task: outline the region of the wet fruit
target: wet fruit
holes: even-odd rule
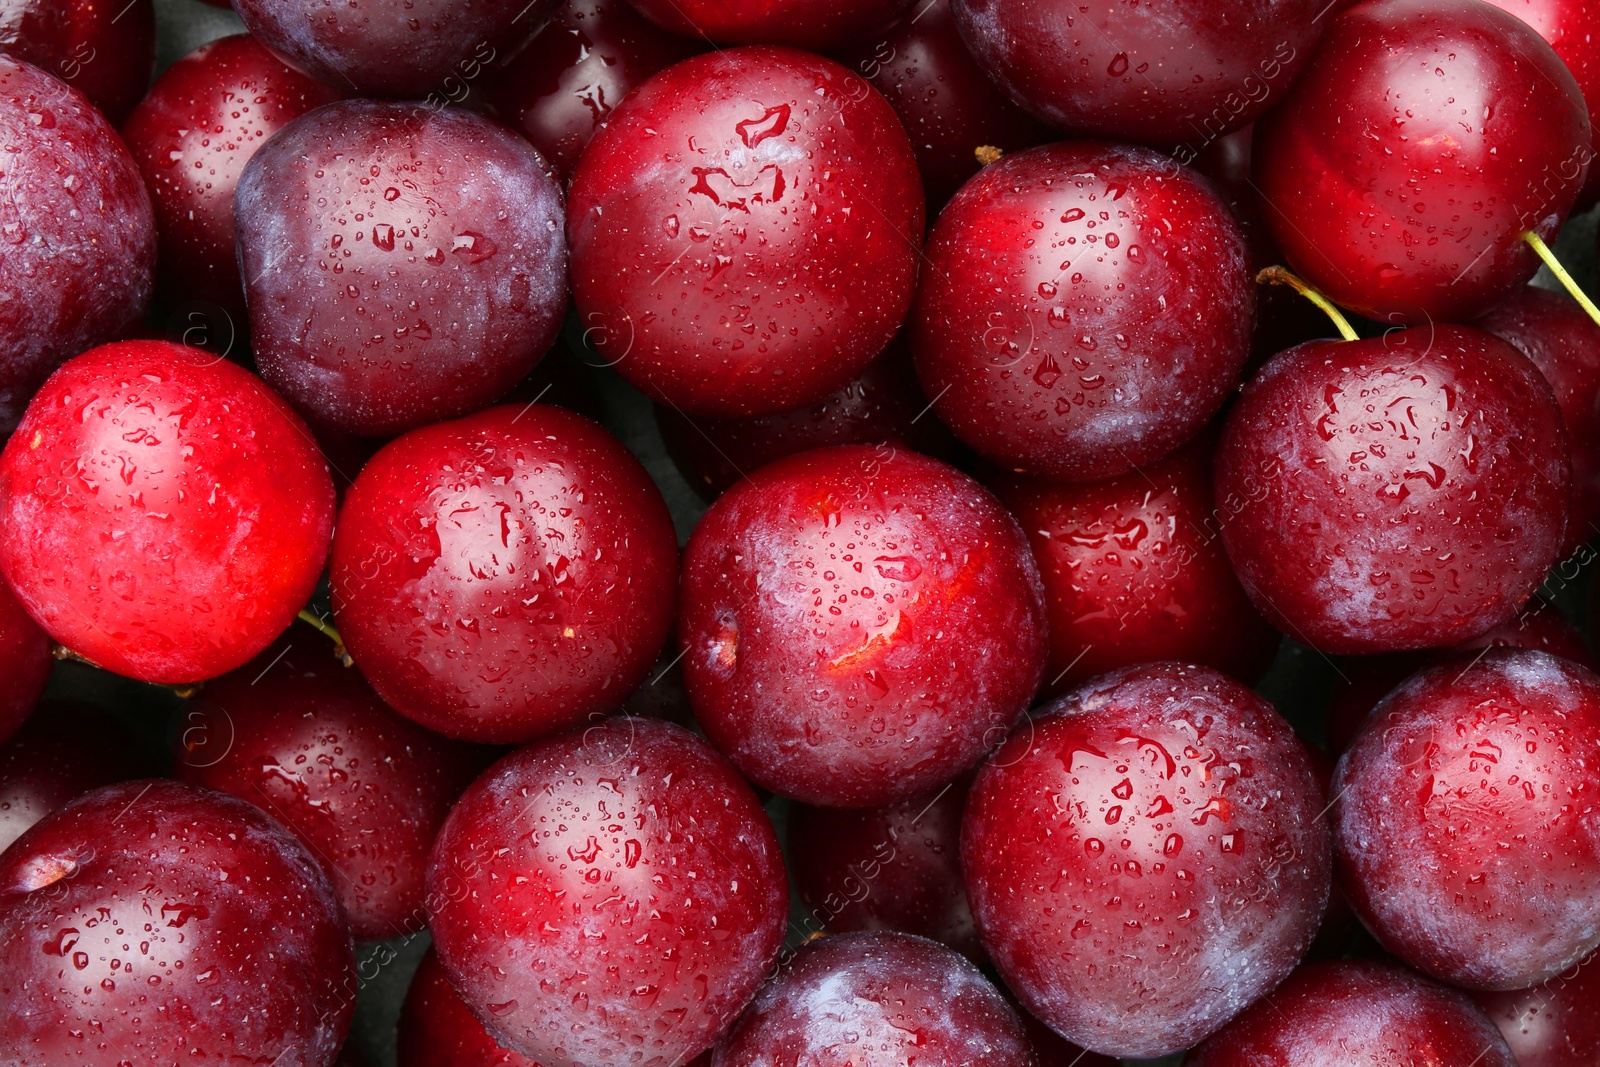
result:
[[[254,354],[263,376],[314,421],[356,434],[385,436],[487,407],[513,388],[554,343],[565,311],[566,261],[560,192],[544,161],[527,142],[485,118],[459,109],[348,100],[326,106],[295,121],[249,160],[236,193],[239,259],[246,282]]]
[[[30,397],[59,363],[93,346],[125,334],[144,313],[153,285],[157,237],[151,203],[133,160],[111,126],[78,93],[29,64],[0,55],[0,144],[5,150],[4,180],[9,191],[0,221],[0,236],[8,249],[0,261],[0,435],[15,428]]]
[[[1248,353],[1254,299],[1248,256],[1236,221],[1208,183],[1153,150],[1088,142],[1065,142],[1011,155],[986,168],[965,186],[939,217],[929,239],[925,277],[913,312],[911,346],[924,390],[955,434],[999,466],[1048,478],[1080,481],[1111,477],[1158,460],[1199,433],[1234,388]]]
[[[347,495],[329,565],[336,620],[351,653],[381,697],[398,711],[447,736],[496,743],[524,742],[611,712],[644,679],[670,631],[676,576],[677,539],[661,495],[637,460],[603,428],[560,407],[504,407],[414,431],[394,441],[368,462]]]
[[[18,1067],[153,1061],[187,1067],[216,1063],[275,1062],[329,1067],[340,1050],[353,1013],[356,978],[349,929],[325,874],[299,841],[253,806],[222,794],[172,782],[150,780],[113,785],[91,792],[32,827],[0,856],[0,1041]],[[272,951],[263,951],[262,936],[270,930]]]
[[[803,947],[781,973],[770,982],[718,1046],[713,1061],[715,1067],[759,1067],[779,1063],[802,1067],[892,1067],[910,1063],[927,1067],[1020,1067],[1033,1061],[1025,1032],[1014,1010],[973,964],[938,943],[905,934],[879,932],[832,935]]]
[[[1216,496],[1227,507],[1220,524],[1222,540],[1248,594],[1268,619],[1293,638],[1329,653],[1366,654],[1458,644],[1512,619],[1556,562],[1564,541],[1570,470],[1565,428],[1550,387],[1531,362],[1503,341],[1471,328],[1441,325],[1391,333],[1377,339],[1304,343],[1277,356],[1251,383],[1230,413],[1217,452]]]
[[[748,48],[695,57],[654,76],[618,107],[587,148],[572,177],[569,208],[573,294],[588,342],[630,382],[693,416],[750,417],[815,403],[859,374],[891,341],[912,300],[924,221],[923,193],[911,145],[892,109],[866,81],[830,60],[788,49]]]
[[[1102,0],[1068,6],[1060,0],[952,0],[957,26],[980,63],[1024,108],[1075,134],[1184,147],[1189,159],[1213,140],[1253,121],[1276,102],[1309,61],[1323,29],[1326,6],[1317,0],[1206,3],[1193,0],[1159,6],[1133,6]]]
[[[425,926],[423,879],[432,842],[454,802],[487,760],[469,747],[431,733],[386,707],[356,671],[342,666],[319,635],[301,627],[242,668],[208,684],[185,708],[173,745],[175,776],[183,781],[232,794],[263,809],[293,832],[325,867],[358,941],[414,935]]]
[[[1332,816],[1340,878],[1357,913],[1385,948],[1410,964],[1454,985],[1483,990],[1522,989],[1556,976],[1600,947],[1600,838],[1579,815],[1593,790],[1585,754],[1600,738],[1600,676],[1567,660],[1528,649],[1492,649],[1421,671],[1382,701],[1338,766]],[[1505,841],[1524,843],[1520,848],[1501,848]]]
[[[290,625],[320,578],[332,531],[335,497],[330,474],[307,429],[283,400],[245,370],[205,352],[165,342],[130,341],[101,346],[68,362],[45,384],[0,458],[0,566],[22,604],[55,640],[104,668],[144,681],[179,685],[216,677],[247,662]]]
[[[1271,706],[1234,681],[1208,668],[1158,664],[1115,672],[1090,683],[1021,725],[981,769],[967,801],[961,851],[968,892],[981,936],[1003,978],[1027,1009],[1072,1042],[1108,1055],[1145,1059],[1185,1049],[1214,1032],[1294,970],[1315,936],[1330,890],[1330,847],[1320,788],[1300,742]]]
[[[1257,680],[1274,659],[1280,636],[1262,620],[1241,588],[1219,538],[1219,511],[1211,487],[1212,439],[1207,437],[1152,466],[1106,481],[1064,484],[1012,475],[997,475],[990,484],[1027,533],[1044,582],[1049,613],[1050,654],[1045,673],[1046,693],[1058,695],[1101,673],[1136,664],[1168,660],[1209,665],[1249,684]]]
[[[808,913],[807,932],[897,931],[935,940],[980,963],[986,959],[968,906],[960,868],[959,835],[968,782],[959,779],[930,795],[879,808],[859,810],[820,808],[795,803],[790,809],[787,838],[789,866]]]
[[[1333,301],[1380,321],[1409,324],[1461,321],[1475,316],[1528,281],[1539,265],[1523,234],[1551,238],[1577,199],[1593,151],[1588,114],[1578,85],[1551,47],[1528,24],[1480,0],[1368,0],[1334,15],[1314,60],[1283,101],[1255,125],[1254,169],[1272,235],[1295,269]]]
[[[427,100],[432,106],[456,101],[489,70],[513,56],[544,26],[559,0],[349,0],[336,6],[314,0],[234,0],[233,6],[252,35],[299,67],[344,92],[362,96],[392,96]]]
[[[208,43],[169,67],[123,126],[122,133],[152,195],[160,237],[158,289],[167,304],[182,311],[190,301],[207,301],[234,318],[233,334],[245,329],[244,294],[235,247],[234,196],[241,172],[254,153],[285,124],[316,107],[337,99],[337,91],[291,68],[247,35],[234,35]]]
[[[1483,1012],[1462,994],[1400,968],[1372,961],[1342,961],[1305,967],[1225,1029],[1184,1059],[1185,1067],[1389,1067],[1412,1063],[1471,1064],[1475,1067],[1519,1067],[1505,1043]]]
[[[1038,687],[1045,655],[1045,620],[1038,574],[1021,531],[990,494],[954,468],[912,453],[856,445],[804,452],[761,469],[719,498],[694,531],[685,554],[678,631],[686,686],[698,721],[711,739],[753,782],[806,803],[846,807],[878,807],[935,790],[974,765],[1024,711]]]
[[[457,803],[436,843],[428,878],[433,941],[451,982],[497,1041],[549,1067],[628,1062],[644,1067],[680,1065],[705,1050],[746,1004],[775,961],[787,922],[787,892],[777,840],[752,791],[704,741],[671,723],[621,717],[524,747],[486,772]]]

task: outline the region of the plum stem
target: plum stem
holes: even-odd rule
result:
[[[353,661],[347,651],[340,633],[335,627],[308,609],[302,609],[298,614],[298,619],[314,628],[334,642],[334,654],[346,668],[352,666]]]
[[[1523,234],[1523,239],[1535,252],[1567,291],[1596,323],[1600,325],[1600,310],[1579,287],[1542,238],[1535,232],[1529,231]]]
[[[56,661],[77,663],[99,670],[106,670],[102,666],[89,658],[60,644],[56,644],[52,650],[53,657]],[[202,687],[204,683],[173,684],[161,683],[151,683],[167,689],[180,698],[189,699],[196,695]]]
[[[85,656],[72,650],[61,644],[56,644],[52,650],[53,659],[64,662],[72,662],[88,666],[97,669],[102,669],[99,664]]]
[[[1359,336],[1339,309],[1321,293],[1284,267],[1274,265],[1263,269],[1256,276],[1256,284],[1272,284],[1289,286],[1309,300],[1326,314],[1334,324],[1345,341],[1359,340]]]

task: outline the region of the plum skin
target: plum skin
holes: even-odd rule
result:
[[[1358,916],[1386,949],[1417,968],[1465,989],[1519,990],[1556,976],[1600,947],[1600,824],[1582,808],[1593,787],[1585,754],[1600,743],[1600,676],[1570,661],[1533,649],[1494,648],[1477,655],[1465,654],[1417,673],[1380,703],[1337,766],[1332,817],[1339,877]]]
[[[1493,1024],[1465,995],[1389,963],[1364,960],[1347,960],[1304,966],[1227,1027],[1188,1054],[1183,1067],[1395,1067],[1400,1064],[1428,1063],[1490,1067],[1520,1067]]]
[[[1059,135],[1012,102],[978,63],[957,32],[949,0],[925,0],[880,38],[853,41],[846,63],[869,80],[895,108],[913,142],[931,213],[944,206],[966,181],[983,168],[977,153],[985,147],[1011,152],[1058,139]]]
[[[153,289],[157,240],[152,204],[133,159],[106,120],[76,91],[37,68],[7,56],[0,56],[0,143],[6,162],[0,181],[6,191],[0,225],[6,248],[0,259],[0,435],[15,428],[32,394],[60,362],[126,333],[144,313]]]
[[[1206,664],[1251,685],[1267,670],[1280,644],[1280,636],[1258,614],[1240,585],[1215,530],[1211,438],[1205,437],[1154,465],[1119,477],[1096,482],[1060,483],[1001,473],[988,482],[1026,531],[1043,578],[1050,617],[1050,656],[1046,671],[1046,695],[1061,695],[1097,675],[1143,662],[1172,661]]]
[[[728,44],[782,45],[828,53],[847,47],[865,35],[881,30],[912,5],[912,0],[769,0],[763,3],[751,3],[746,0],[629,0],[640,13],[667,30],[697,40]]]
[[[327,556],[334,516],[334,491],[328,468],[305,425],[283,400],[247,371],[202,351],[164,342],[128,341],[101,346],[69,361],[48,380],[0,457],[0,566],[23,605],[55,640],[108,670],[151,683],[184,684],[216,677],[247,662],[289,626],[315,589]]]
[[[632,384],[692,416],[751,417],[813,404],[850,381],[886,348],[904,319],[914,293],[926,206],[911,144],[891,107],[865,80],[831,60],[786,48],[748,47],[694,57],[654,75],[616,108],[580,158],[571,180],[568,224],[574,301],[589,342]]]
[[[343,91],[362,96],[423,99],[432,104],[459,99],[472,82],[516,54],[545,24],[561,0],[348,0],[336,5],[320,0],[233,0],[233,8],[251,34],[294,66]]]
[[[15,735],[0,748],[0,853],[39,820],[95,788],[140,777],[154,771],[141,756],[139,741],[120,722],[97,708],[73,701],[46,700]]]
[[[1530,989],[1474,994],[1475,1001],[1487,1011],[1507,1041],[1519,1067],[1586,1067],[1600,1059],[1600,1026],[1591,1010],[1597,991],[1600,969],[1593,956],[1573,969]]]
[[[654,720],[619,717],[529,745],[504,758],[470,787],[451,813],[434,846],[428,877],[433,940],[451,982],[497,1042],[551,1067],[623,1062],[649,1067],[678,1065],[704,1051],[752,997],[777,957],[786,928],[788,895],[777,839],[751,788],[705,742],[681,727]]]
[[[980,770],[969,797],[960,842],[968,892],[981,937],[1003,978],[1028,1010],[1068,1040],[1099,1053],[1134,1059],[1166,1055],[1203,1039],[1292,972],[1312,942],[1329,897],[1332,853],[1321,790],[1301,742],[1271,706],[1238,683],[1208,668],[1167,663],[1126,668],[1090,682],[1021,725]]]
[[[9,680],[0,700],[0,743],[6,741],[18,731],[34,709],[44,691],[53,666],[52,645],[48,635],[36,624],[16,598],[4,580],[0,577],[0,675]]]
[[[1513,619],[1560,556],[1569,504],[1570,465],[1567,433],[1551,387],[1530,361],[1508,343],[1473,328],[1440,324],[1363,340],[1308,342],[1278,354],[1250,384],[1229,414],[1216,452],[1216,486],[1222,540],[1248,594],[1269,621],[1298,640],[1330,653],[1359,655],[1455,645]]]
[[[399,1067],[540,1067],[535,1061],[497,1044],[452,986],[435,949],[430,947],[421,961],[409,987],[400,1013],[397,1050]]]
[[[353,658],[384,701],[406,716],[450,737],[492,743],[522,743],[609,713],[643,680],[670,633],[677,569],[677,539],[662,495],[637,459],[611,434],[584,417],[550,405],[506,406],[416,430],[391,442],[367,463],[346,496],[328,568],[336,622]]]
[[[1572,463],[1572,501],[1563,556],[1567,556],[1600,533],[1600,327],[1567,295],[1528,285],[1473,322],[1475,326],[1508,341],[1532,361],[1552,386],[1570,438]]]
[[[704,42],[673,35],[648,22],[625,0],[569,0],[558,8],[549,26],[490,83],[487,91],[502,119],[529,139],[566,181],[594,133],[633,89],[656,73],[703,50]]]
[[[968,182],[938,217],[929,236],[924,274],[910,324],[912,352],[924,391],[954,434],[1000,467],[1049,479],[1079,481],[1113,477],[1159,459],[1198,434],[1234,389],[1249,351],[1255,297],[1247,252],[1238,224],[1223,201],[1199,175],[1151,149],[1084,141],[1043,146],[1004,157]]]
[[[956,442],[932,414],[916,380],[906,348],[899,338],[860,375],[816,404],[754,418],[726,419],[686,415],[668,405],[654,405],[655,419],[670,458],[692,487],[708,500],[713,499],[753,471],[779,459],[816,448],[844,444],[890,445],[946,460],[956,449]]]
[[[527,141],[477,114],[456,109],[352,99],[328,104],[296,119],[252,156],[239,180],[234,208],[254,353],[262,376],[317,423],[360,435],[388,436],[487,407],[511,390],[555,342],[565,311],[567,258],[561,193],[547,165]]]
[[[425,922],[423,881],[430,847],[452,804],[486,761],[473,748],[434,734],[386,707],[356,670],[344,667],[316,637],[280,640],[244,667],[209,683],[189,703],[174,741],[174,774],[179,780],[233,795],[262,808],[289,828],[326,867],[358,940],[369,941],[415,933]]]
[[[1311,61],[1323,29],[1319,19],[1328,9],[1318,0],[1181,0],[1157,8],[1099,0],[1077,3],[1069,10],[1057,0],[951,0],[958,30],[982,67],[1018,103],[1046,121],[1079,136],[1111,138],[1177,148],[1177,157],[1187,161],[1217,138],[1249,124],[1276,103]]]
[[[947,947],[917,936],[889,931],[834,934],[802,946],[716,1046],[711,1067],[766,1067],[780,1063],[794,1067],[894,1067],[912,1062],[920,1067],[1032,1067],[1034,1057],[1021,1021],[1000,993],[973,964]]]
[[[245,301],[235,246],[234,197],[240,175],[249,159],[270,137],[298,116],[338,98],[338,92],[287,66],[253,38],[240,34],[214,40],[176,61],[159,79],[122,126],[122,137],[139,166],[152,197],[159,236],[157,292],[171,304],[201,299],[215,304],[237,319],[236,331],[244,327]]]
[[[324,871],[296,839],[258,809],[233,797],[174,782],[152,780],[108,786],[86,794],[30,828],[0,856],[0,1041],[18,1067],[60,1067],[128,1060],[178,1065],[280,1063],[306,1067],[330,1067],[339,1051],[354,1010],[355,968],[350,930]],[[262,938],[271,936],[272,952],[262,952]]]
[[[111,125],[119,125],[146,92],[156,60],[156,20],[153,0],[8,0],[0,14],[0,49],[17,58],[30,62],[83,93]]]
[[[1295,271],[1337,304],[1389,325],[1421,325],[1470,319],[1532,279],[1540,260],[1522,238],[1530,230],[1551,241],[1582,190],[1593,150],[1590,120],[1580,88],[1561,59],[1533,28],[1499,7],[1474,0],[1367,0],[1332,14],[1317,55],[1281,101],[1254,128],[1253,170],[1272,236]]]
[[[822,806],[875,807],[930,792],[974,766],[1026,709],[1040,683],[1047,643],[1042,588],[1023,533],[995,499],[975,481],[938,461],[886,446],[838,446],[797,454],[761,469],[720,497],[697,526],[685,551],[678,627],[685,683],[697,719],[709,737],[752,781],[791,798]],[[965,669],[950,672],[952,657]]]
[[[940,942],[979,964],[986,960],[966,897],[960,866],[959,836],[968,782],[959,779],[934,793],[877,809],[844,809],[791,804],[787,828],[787,852],[792,878],[810,915],[806,927],[831,933],[882,930],[905,932]]]

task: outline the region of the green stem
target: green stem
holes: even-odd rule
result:
[[[344,666],[348,667],[352,665],[353,661],[346,650],[341,634],[335,627],[307,609],[302,609],[298,614],[298,619],[314,628],[329,638],[334,644],[335,656],[340,659]]]
[[[1581,289],[1559,261],[1543,239],[1535,232],[1529,231],[1523,234],[1523,239],[1535,252],[1567,291],[1596,323],[1600,325],[1600,310]]]
[[[1287,285],[1309,300],[1326,314],[1334,324],[1345,341],[1358,340],[1359,336],[1339,309],[1322,294],[1282,266],[1270,266],[1260,271],[1255,278],[1257,284],[1268,284]]]
[[[52,650],[52,655],[57,661],[78,663],[99,670],[105,669],[92,660],[60,644],[56,644]],[[196,695],[205,683],[174,684],[162,683],[149,683],[168,689],[180,698],[189,699]]]

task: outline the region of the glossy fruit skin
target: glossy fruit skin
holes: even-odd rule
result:
[[[694,416],[751,417],[815,403],[856,377],[889,343],[905,317],[915,287],[925,205],[912,147],[891,107],[866,81],[831,60],[789,49],[758,47],[699,55],[653,76],[620,105],[590,143],[572,177],[569,210],[573,295],[589,341],[629,382]]]
[[[354,659],[382,698],[399,712],[449,737],[519,744],[614,710],[647,673],[670,633],[676,579],[677,545],[671,519],[659,492],[639,462],[607,431],[583,417],[550,405],[498,407],[468,418],[412,431],[384,448],[367,464],[346,496],[329,566],[336,622]]]
[[[430,947],[414,975],[400,1014],[397,1048],[399,1067],[540,1067],[534,1060],[497,1044],[451,985],[435,949]]]
[[[928,1067],[1033,1067],[1034,1057],[1020,1019],[1002,995],[971,962],[938,943],[904,933],[862,932],[833,935],[805,945],[769,984],[716,1048],[712,1067],[896,1067],[907,1064]]]
[[[78,93],[34,66],[0,55],[0,151],[6,161],[0,176],[8,195],[0,215],[0,238],[7,248],[0,256],[0,435],[15,428],[28,401],[46,377],[63,360],[125,333],[142,316],[152,293],[157,238],[151,203],[135,164],[109,124]]]
[[[45,701],[23,727],[0,748],[0,853],[39,820],[92,789],[146,775],[151,770],[137,754],[137,742],[117,720],[93,707],[65,701]]]
[[[1600,36],[1595,35],[1590,24],[1591,14],[1583,3],[1572,0],[1488,0],[1531,26],[1546,40],[1574,77],[1588,106],[1592,129],[1600,133]],[[1578,212],[1592,207],[1600,196],[1600,167],[1591,165],[1589,174],[1573,211]]]
[[[234,795],[263,809],[295,834],[326,869],[358,941],[368,941],[417,933],[425,926],[423,877],[432,843],[453,803],[486,762],[471,747],[439,737],[387,708],[356,670],[345,668],[316,633],[300,627],[244,667],[210,683],[187,706],[174,737],[173,768],[178,780]]]
[[[995,148],[1008,153],[1058,139],[1059,135],[1017,106],[998,88],[970,53],[957,31],[948,0],[921,0],[906,17],[879,39],[856,40],[842,60],[874,85],[895,109],[912,140],[931,213],[944,205],[982,166],[976,154],[980,148]]]
[[[692,418],[668,406],[656,404],[654,414],[669,456],[689,484],[706,499],[712,500],[751,473],[782,458],[819,447],[850,444],[885,445],[948,460],[958,445],[933,413],[918,384],[906,348],[897,340],[856,379],[811,406],[748,419]]]
[[[757,471],[714,503],[693,533],[685,553],[678,632],[684,677],[697,720],[711,740],[754,783],[808,804],[836,807],[878,807],[934,791],[977,763],[1026,709],[1039,685],[1047,647],[1042,588],[1022,531],[991,495],[970,478],[937,461],[894,449],[841,446],[796,455]]]
[[[1474,999],[1489,1015],[1508,1043],[1519,1067],[1585,1067],[1600,1060],[1600,1023],[1591,1009],[1600,990],[1600,967],[1592,957],[1575,968],[1536,987],[1518,991],[1474,994]]]
[[[1512,619],[1558,559],[1565,536],[1570,477],[1566,433],[1552,390],[1533,364],[1503,340],[1470,328],[1440,324],[1358,341],[1309,342],[1277,355],[1247,388],[1229,414],[1217,452],[1216,493],[1222,511],[1221,536],[1244,588],[1266,617],[1287,634],[1324,652],[1355,655],[1454,645]]]
[[[122,134],[151,194],[159,230],[158,291],[171,306],[199,299],[216,305],[233,318],[236,331],[245,328],[245,304],[235,247],[234,194],[246,162],[267,139],[298,116],[338,98],[336,90],[290,68],[248,34],[214,40],[175,62],[162,75],[123,126]]]
[[[913,313],[912,350],[924,390],[955,434],[997,465],[1062,481],[1114,477],[1167,455],[1201,430],[1235,387],[1249,350],[1254,299],[1248,255],[1235,219],[1204,179],[1153,150],[1091,142],[1063,142],[1004,157],[969,182],[939,216],[930,236],[925,274]]]
[[[495,1042],[451,985],[435,950],[430,947],[415,973],[400,1014],[397,1051],[399,1067],[540,1067],[536,1062]],[[709,1052],[689,1062],[685,1067],[710,1067]]]
[[[1348,960],[1308,965],[1184,1059],[1184,1067],[1402,1067],[1413,1064],[1471,1064],[1475,1067],[1520,1067],[1489,1019],[1465,995],[1427,980],[1402,968],[1376,961]]]
[[[1552,386],[1567,429],[1572,451],[1572,501],[1565,554],[1600,535],[1600,328],[1569,296],[1527,285],[1473,324],[1479,328],[1503,338],[1529,357]]]
[[[864,36],[882,31],[913,4],[911,0],[715,0],[629,0],[647,19],[672,32],[701,41],[740,45],[783,45],[815,51],[834,51],[851,46]]]
[[[525,136],[565,180],[569,177],[578,158],[600,125],[633,89],[658,72],[703,50],[705,44],[666,32],[643,18],[626,0],[564,0],[549,24],[489,85],[489,97],[503,120]]]
[[[151,780],[109,786],[87,794],[33,826],[0,857],[0,1043],[18,1067],[94,1067],[115,1062],[231,1067],[263,1063],[315,1067],[332,1065],[351,1021],[356,979],[350,932],[326,876],[309,853],[281,826],[241,800],[174,782]],[[261,951],[268,935],[273,951]]]
[[[682,1063],[708,1048],[755,992],[782,945],[787,919],[787,889],[777,839],[753,792],[705,742],[681,727],[653,720],[615,717],[589,728],[536,742],[502,759],[466,791],[437,838],[428,877],[433,941],[453,985],[498,1042],[549,1067],[620,1063],[664,1067]]]
[[[1059,0],[951,0],[957,26],[978,61],[1018,103],[1050,123],[1080,135],[1186,147],[1188,159],[1214,139],[1255,120],[1278,100],[1309,60],[1325,23],[1318,20],[1326,5],[1310,0],[1229,0],[1220,4],[1193,0],[1153,7],[1099,0],[1070,7]]]
[[[454,102],[484,73],[517,53],[545,25],[559,0],[352,0],[336,5],[319,0],[233,0],[233,6],[251,35],[295,66],[344,92],[359,96],[425,99],[431,104]]]
[[[978,964],[986,960],[966,898],[960,865],[959,838],[968,781],[959,779],[931,794],[884,807],[858,810],[791,805],[787,827],[787,854],[793,879],[809,914],[805,932],[899,931],[940,942]]]
[[[1296,271],[1335,302],[1376,320],[1399,324],[1464,321],[1504,298],[1532,277],[1539,260],[1521,238],[1530,229],[1551,240],[1583,187],[1592,131],[1580,88],[1555,53],[1533,29],[1495,6],[1474,0],[1367,0],[1333,17],[1315,60],[1283,101],[1256,124],[1254,167],[1270,230]]]
[[[1381,702],[1337,768],[1332,816],[1340,880],[1361,920],[1388,951],[1429,974],[1466,989],[1522,989],[1552,978],[1600,947],[1600,830],[1586,810],[1595,788],[1586,755],[1600,739],[1600,676],[1570,661],[1529,649],[1492,649],[1475,659],[1466,655],[1416,674]],[[1507,851],[1501,841],[1518,841],[1523,847]]]
[[[343,101],[320,108],[294,122],[253,156],[239,181],[235,202],[240,264],[246,281],[254,353],[261,373],[314,421],[363,435],[389,435],[487,407],[521,380],[555,342],[565,310],[567,260],[560,191],[545,162],[525,140],[476,114],[457,109],[370,101]]]
[[[1407,652],[1350,659],[1340,666],[1341,677],[1334,682],[1327,713],[1327,748],[1335,757],[1343,753],[1355,739],[1374,707],[1405,679],[1422,669],[1455,657],[1458,653],[1493,647],[1532,648],[1560,656],[1593,671],[1600,671],[1600,666],[1589,649],[1581,632],[1547,601],[1537,598],[1515,619],[1451,649],[1434,652]]]
[[[1045,693],[1057,696],[1102,673],[1141,663],[1172,661],[1204,664],[1252,685],[1272,662],[1281,638],[1259,615],[1240,586],[1218,536],[1212,481],[1212,440],[1204,439],[1141,471],[1099,482],[1055,483],[1013,475],[998,475],[989,484],[1026,532],[1044,582],[1049,613],[1050,656],[1045,671]]]
[[[1295,968],[1317,932],[1330,887],[1330,848],[1321,791],[1302,744],[1271,706],[1236,682],[1208,668],[1166,664],[1135,667],[1105,675],[1060,700],[1017,730],[982,768],[969,795],[961,840],[968,893],[982,938],[1003,978],[1028,1010],[1073,1042],[1106,1055],[1152,1058],[1189,1047],[1217,1029]]]
[[[0,692],[0,743],[11,737],[29,716],[43,692],[53,665],[51,640],[26,612],[4,580],[0,577],[0,677],[7,679],[7,685]]]
[[[334,492],[328,469],[306,427],[283,400],[246,371],[200,350],[158,341],[125,341],[103,346],[70,360],[44,385],[0,459],[0,566],[21,603],[56,641],[108,670],[147,682],[179,684],[216,677],[247,662],[290,625],[320,579],[334,520]]]
[[[0,51],[33,64],[81,91],[112,125],[120,124],[141,98],[149,84],[155,61],[156,32],[154,6],[151,0],[7,0],[0,8]]]

